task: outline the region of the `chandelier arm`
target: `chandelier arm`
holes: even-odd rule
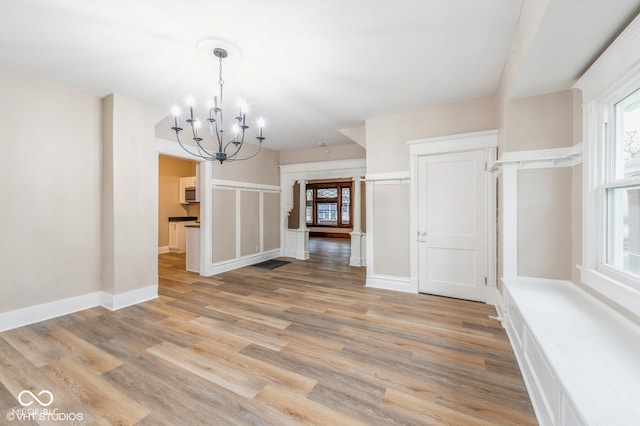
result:
[[[228,160],[229,159],[233,159],[239,152],[242,149],[243,145],[242,143],[237,143],[239,144],[235,145],[236,148],[233,154],[227,155]],[[229,142],[225,147],[225,151],[226,151],[226,147],[230,145],[233,142]]]
[[[235,155],[239,152],[237,152],[230,158],[228,157],[227,161],[239,161],[246,160],[250,159],[254,157],[260,152],[262,145],[262,143],[261,142],[258,146],[257,150],[252,154],[249,156],[241,158],[235,158]]]
[[[208,160],[210,158],[208,158],[204,156],[199,153],[193,152],[191,150],[187,149],[185,145],[180,141],[179,136],[179,131],[176,131],[176,139],[179,144],[182,148],[182,149],[191,155]]]
[[[215,155],[203,147],[200,143],[200,141],[196,140],[196,142],[198,149],[199,152],[204,152],[206,156],[211,158],[215,158]],[[204,158],[206,157],[201,157]]]

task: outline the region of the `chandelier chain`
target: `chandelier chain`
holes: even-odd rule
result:
[[[219,58],[219,77],[220,97],[220,101],[222,104],[223,100],[223,89],[224,81],[222,77],[222,58]]]

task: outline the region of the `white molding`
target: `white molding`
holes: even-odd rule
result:
[[[169,247],[170,246],[161,246],[163,247],[158,247],[158,254],[161,254],[170,253],[171,251]]]
[[[445,136],[421,139],[408,141],[410,156],[425,155],[431,155],[467,151],[471,151],[497,147],[497,140],[498,130],[491,130],[450,135]]]
[[[606,181],[605,148],[611,139],[615,128],[614,124],[613,109],[617,102],[640,87],[640,14],[631,23],[609,46],[576,83],[574,87],[582,90],[583,106],[583,131],[584,143],[583,194],[583,265],[580,269],[582,283],[597,293],[628,310],[633,314],[640,317],[640,280],[627,274],[621,273],[607,265],[605,260],[606,240],[606,203],[604,185]],[[607,121],[610,125],[603,131]]]
[[[64,299],[11,311],[0,314],[0,332],[27,325],[88,309],[101,305],[101,292],[95,292],[84,295]]]
[[[210,264],[208,269],[211,273],[208,275],[214,275],[240,268],[276,258],[280,256],[280,249],[276,249],[256,254],[253,254],[237,258]]]
[[[329,171],[341,171],[353,169],[366,169],[366,158],[360,158],[358,159],[337,160],[331,161],[312,162],[306,163],[299,163],[284,165],[280,165],[281,174],[300,174],[305,175],[310,174],[314,175],[316,171],[322,174]],[[353,177],[351,176],[340,176],[343,177]],[[314,179],[313,177],[306,179]],[[319,177],[323,178],[324,176]]]
[[[632,313],[640,317],[640,291],[636,289],[595,270],[580,266],[577,266],[581,273],[581,282],[585,285],[606,298],[618,304]]]
[[[366,287],[404,292],[413,293],[418,293],[417,285],[409,277],[405,277],[382,275],[366,275]]]
[[[300,252],[298,245],[301,244],[296,240],[296,246],[295,251],[296,255],[290,256],[292,250],[286,245],[293,243],[289,233],[288,224],[288,215],[294,205],[293,196],[293,186],[296,181],[304,181],[320,179],[355,178],[366,175],[366,158],[356,159],[303,163],[284,165],[280,165],[280,187],[281,191],[280,202],[280,221],[281,225],[280,236],[281,253],[286,256],[308,258],[308,253],[306,256]],[[304,242],[304,246],[308,247],[308,242]],[[305,238],[308,240],[308,233]]]
[[[157,298],[157,286],[156,284],[145,287],[114,295],[99,291],[83,295],[68,298],[7,312],[0,314],[0,332],[28,325],[100,306],[104,307],[111,310],[117,310],[129,306]]]
[[[548,168],[565,167],[573,167],[583,162],[583,144],[580,143],[570,147],[548,149],[506,152],[501,155],[500,159],[496,161],[491,168],[491,172],[499,172],[506,167],[513,167],[519,169]]]
[[[156,138],[154,145],[155,151],[159,152],[159,153],[176,157],[190,160],[200,162],[205,161],[201,158],[190,154],[180,147],[177,141],[173,140],[169,140],[162,138]]]
[[[281,190],[280,186],[254,183],[239,181],[228,180],[218,179],[211,179],[210,184],[211,189],[231,189],[250,190],[264,192],[272,192],[279,193]]]
[[[499,194],[502,200],[502,228],[499,233],[501,241],[502,253],[502,272],[504,277],[513,277],[518,275],[518,169],[511,167],[503,169],[502,177],[501,194]]]
[[[101,305],[110,310],[116,310],[158,298],[158,285],[154,285],[156,284],[113,295],[101,291]]]
[[[585,103],[599,97],[603,91],[617,84],[618,80],[624,75],[629,75],[634,72],[634,67],[638,68],[637,54],[640,50],[640,14],[627,27],[607,48],[575,84],[574,87],[582,90],[583,94],[583,99]]]
[[[485,165],[495,163],[498,140],[498,130],[493,130],[475,132],[409,141],[410,157],[410,228],[409,232],[410,238],[410,274],[411,280],[419,291],[419,249],[416,237],[418,232],[419,210],[418,166],[419,158],[436,155],[483,151]],[[496,175],[486,172],[485,177],[486,199],[486,264],[484,265],[487,282],[483,292],[483,301],[488,304],[495,304],[496,275],[495,271],[496,257],[496,243],[495,239],[496,231]]]
[[[394,183],[409,183],[411,176],[410,171],[392,171],[390,172],[384,172],[370,173],[366,174],[365,178],[365,182],[370,183],[369,182],[377,184]]]

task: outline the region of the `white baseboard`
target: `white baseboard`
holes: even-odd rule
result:
[[[101,305],[106,308],[112,310],[116,310],[154,299],[158,297],[158,285],[149,285],[151,286],[144,287],[118,294],[112,295],[107,293],[101,292]]]
[[[111,310],[115,310],[157,298],[157,285],[153,285],[119,294],[113,295],[103,292],[95,292],[84,295],[68,298],[38,305],[12,311],[0,314],[0,332],[9,330],[77,312],[98,306],[102,306]]]
[[[170,246],[164,246],[162,247],[158,247],[158,254],[162,254],[169,253],[171,251],[169,247]]]
[[[404,277],[380,275],[367,275],[366,280],[366,287],[376,288],[390,290],[412,293],[418,293],[418,289],[409,277]]]
[[[208,265],[207,268],[206,273],[200,275],[206,276],[210,276],[240,268],[276,258],[280,256],[280,248],[276,249],[229,260],[227,261],[218,262]]]
[[[82,310],[92,308],[101,304],[101,292],[95,292],[84,295],[77,296],[56,301],[33,306],[0,314],[0,332],[69,314]]]

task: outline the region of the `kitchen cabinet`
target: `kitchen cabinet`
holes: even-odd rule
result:
[[[171,252],[184,253],[186,250],[186,225],[195,225],[198,223],[195,221],[174,221],[169,223],[169,248]]]
[[[189,204],[187,201],[185,196],[186,192],[186,188],[190,188],[195,187],[196,189],[196,201],[199,201],[199,193],[197,185],[197,176],[193,176],[189,177],[181,177],[179,181],[179,200],[180,204]]]

